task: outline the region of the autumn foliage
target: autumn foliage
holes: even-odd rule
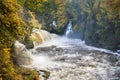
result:
[[[22,78],[23,75],[17,72],[17,69],[20,67],[14,67],[19,65],[14,64],[13,61],[12,56],[15,56],[13,55],[12,54],[12,46],[15,40],[23,41],[26,33],[26,24],[22,21],[23,20],[19,18],[18,13],[19,6],[16,1],[17,0],[0,0],[0,79],[5,80],[23,80],[23,76]]]

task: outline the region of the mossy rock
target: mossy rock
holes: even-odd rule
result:
[[[25,44],[27,49],[31,49],[35,47],[34,46],[33,41],[29,40],[25,42],[27,43]]]
[[[21,75],[21,80],[39,80],[39,75],[37,71],[28,69],[28,68],[21,67],[17,66],[16,68],[16,72],[20,75]]]
[[[26,35],[24,41],[24,43],[27,49],[31,49],[34,48],[34,45],[32,40],[31,40],[29,35]]]
[[[44,80],[47,80],[48,79],[50,75],[50,71],[46,70],[39,70],[40,75],[46,79]]]

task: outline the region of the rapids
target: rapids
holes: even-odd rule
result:
[[[56,34],[51,34],[52,38],[51,40],[44,42],[33,49],[29,50],[32,54],[33,64],[29,66],[26,66],[37,70],[46,69],[50,71],[50,78],[49,76],[48,80],[120,80],[120,61],[119,54],[108,50],[97,48],[85,45],[85,42],[80,40],[81,39],[70,39],[66,37],[63,36],[63,37],[55,35]],[[41,78],[40,80],[42,80]]]

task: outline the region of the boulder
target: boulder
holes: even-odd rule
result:
[[[44,78],[46,80],[48,79],[50,75],[50,71],[46,70],[39,70],[39,72],[40,76]]]
[[[25,38],[24,43],[27,49],[30,49],[34,48],[34,45],[32,40],[31,40],[29,35],[26,35]]]
[[[14,44],[14,59],[17,64],[22,65],[30,65],[32,62],[31,53],[26,49],[25,45],[24,45],[18,41],[17,40]]]

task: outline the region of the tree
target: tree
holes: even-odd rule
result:
[[[2,45],[0,45],[2,47],[9,47],[11,46],[13,41],[16,39],[23,40],[24,38],[25,33],[26,35],[25,29],[26,31],[26,27],[24,23],[18,16],[17,11],[19,6],[17,4],[15,0],[2,0],[4,1],[0,1],[0,27],[1,25],[0,30],[0,44],[4,44]]]
[[[0,0],[0,63],[1,61],[0,68],[0,75],[2,75],[2,79],[5,80],[19,80],[16,74],[12,60],[11,55],[12,57],[11,51],[10,53],[12,45],[13,44],[15,40],[23,40],[24,38],[25,33],[26,35],[26,27],[23,21],[18,17],[18,13],[17,13],[19,6],[16,1],[17,0]]]
[[[114,35],[114,45],[115,49],[119,49],[120,47],[120,40],[119,42],[120,38],[120,35],[119,37],[120,31],[120,26],[119,28],[120,24],[120,7],[119,3],[120,5],[120,0],[105,0],[108,11],[108,17],[109,21],[108,19],[109,23],[108,21],[109,27],[111,27],[112,32],[113,31],[112,35]],[[112,39],[111,43],[113,41]]]

